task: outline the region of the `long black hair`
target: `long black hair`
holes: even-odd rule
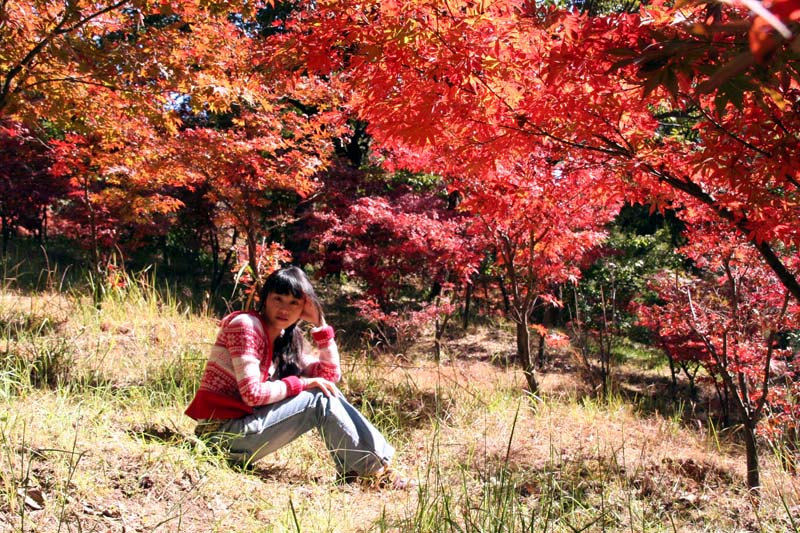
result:
[[[267,298],[270,293],[285,295],[290,295],[296,298],[309,298],[316,308],[322,324],[323,316],[321,305],[309,280],[303,270],[295,266],[290,266],[275,271],[268,276],[261,291],[257,311],[263,315]],[[276,369],[273,379],[280,379],[291,375],[298,376],[302,372],[297,362],[299,356],[304,350],[305,342],[302,332],[295,323],[285,329],[282,335],[273,341],[273,360],[276,365]]]

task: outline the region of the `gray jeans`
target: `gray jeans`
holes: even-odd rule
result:
[[[228,420],[216,431],[208,437],[228,450],[230,459],[235,462],[244,464],[251,463],[277,450],[313,428],[317,428],[331,455],[340,474],[353,473],[364,475],[376,472],[393,457],[395,450],[369,421],[338,392],[336,397],[328,397],[319,389],[314,388],[282,401],[256,408],[253,414],[237,419]]]

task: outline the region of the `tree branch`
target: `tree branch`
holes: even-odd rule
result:
[[[645,167],[652,174],[669,185],[686,193],[698,200],[710,208],[721,218],[734,224],[736,228],[743,232],[748,241],[758,250],[762,257],[771,269],[796,300],[800,303],[800,283],[796,277],[782,262],[769,243],[764,240],[760,240],[753,236],[750,226],[751,222],[745,214],[736,214],[727,208],[719,205],[710,194],[706,192],[697,184],[687,180],[682,180],[664,170],[656,168],[647,163]]]
[[[768,158],[772,158],[772,154],[735,135],[728,129],[714,119],[706,110],[699,108],[702,115],[712,124],[730,138],[748,148]]]
[[[10,102],[11,88],[13,81],[24,69],[28,68],[37,56],[58,36],[72,32],[94,19],[104,14],[114,10],[130,2],[130,0],[120,0],[120,1],[85,17],[73,25],[67,28],[66,26],[69,20],[75,12],[74,5],[70,3],[64,13],[61,19],[51,31],[41,40],[14,66],[7,71],[0,93],[0,112],[7,107]]]
[[[755,410],[756,416],[760,416],[763,409],[766,404],[769,387],[769,382],[771,362],[775,344],[776,330],[774,329],[770,331],[767,340],[768,346],[765,361],[764,374],[761,386],[761,395],[757,402]],[[788,308],[790,296],[789,292],[787,291],[784,298],[782,308],[776,320],[778,324],[782,321]]]

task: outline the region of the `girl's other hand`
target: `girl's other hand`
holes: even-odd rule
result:
[[[316,327],[319,327],[324,325],[321,318],[322,314],[320,310],[315,303],[312,298],[306,297],[303,310],[301,314],[300,318],[310,323]]]
[[[302,377],[301,380],[306,390],[312,388],[318,388],[328,397],[334,397],[337,393],[336,385],[332,382],[326,379],[319,377]]]

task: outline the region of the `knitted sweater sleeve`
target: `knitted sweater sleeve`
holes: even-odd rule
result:
[[[224,326],[225,343],[229,352],[239,392],[244,403],[252,407],[264,405],[280,401],[288,397],[296,395],[303,390],[302,382],[295,376],[290,376],[277,381],[269,381],[269,369],[271,362],[271,351],[266,333],[258,318],[248,314],[241,314]]]
[[[332,327],[327,325],[322,327],[312,329],[311,335],[317,345],[318,353],[317,357],[305,352],[301,357],[301,365],[303,368],[303,376],[312,377],[320,377],[333,382],[338,382],[341,378],[340,358],[337,346],[334,339],[334,331]]]

